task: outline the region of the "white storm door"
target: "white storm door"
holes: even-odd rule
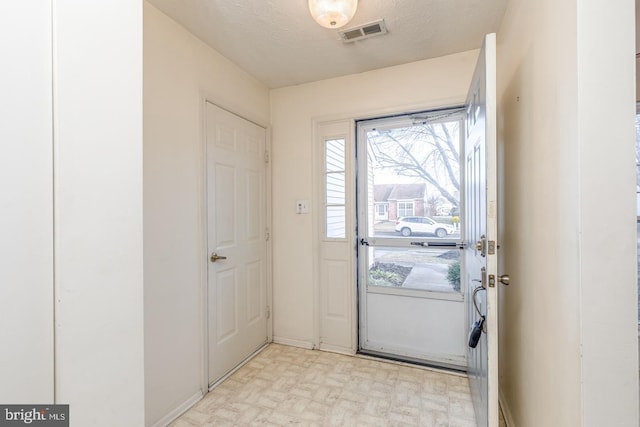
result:
[[[465,293],[460,284],[461,251],[459,245],[463,231],[459,226],[459,214],[451,214],[460,207],[460,154],[463,126],[463,108],[420,112],[358,122],[358,228],[359,348],[361,352],[461,370],[466,367],[466,317]],[[375,217],[375,203],[389,203],[388,218],[383,220]]]
[[[209,387],[267,342],[267,310],[266,279],[267,265],[266,238],[265,129],[207,102],[206,107],[207,196],[208,252],[208,297]]]
[[[497,230],[496,109],[496,53],[495,34],[488,34],[485,39],[476,67],[466,102],[465,175],[465,213],[466,247],[464,259],[466,276],[464,281],[467,297],[467,312],[470,325],[482,316],[486,318],[479,342],[475,348],[468,347],[468,375],[478,426],[498,427],[498,340]]]

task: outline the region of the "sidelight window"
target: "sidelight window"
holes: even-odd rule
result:
[[[324,173],[325,177],[324,181],[325,185],[325,234],[326,238],[346,238],[346,172],[345,168],[346,162],[346,153],[345,138],[325,140],[325,169]]]

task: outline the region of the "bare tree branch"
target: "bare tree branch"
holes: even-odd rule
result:
[[[459,155],[458,142],[452,134],[450,127],[452,123],[447,123],[414,125],[410,127],[394,129],[377,133],[368,137],[372,154],[381,167],[394,170],[398,175],[420,177],[430,184],[446,199],[455,207],[459,207],[459,199],[450,191],[452,187],[458,192],[460,188],[459,177]],[[459,125],[454,121],[453,126]]]
[[[384,166],[393,168],[398,174],[410,176],[417,176],[422,178],[435,187],[440,193],[444,197],[455,206],[459,206],[459,200],[442,185],[439,179],[429,172],[425,165],[418,160],[413,153],[413,145],[416,141],[410,141],[406,145],[399,139],[388,133],[383,136],[387,139],[381,142],[373,143],[376,157],[379,163]],[[446,168],[450,169],[449,160],[440,145],[436,144],[435,149],[425,156],[425,163],[431,158],[436,164],[438,162],[447,164]],[[383,149],[382,145],[390,141],[396,145],[388,151]],[[455,179],[454,187],[459,190],[459,185]]]

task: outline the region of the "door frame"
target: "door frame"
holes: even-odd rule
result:
[[[356,241],[356,249],[355,253],[357,266],[356,278],[357,308],[358,313],[357,324],[357,351],[384,358],[400,359],[409,363],[416,363],[431,366],[440,369],[463,371],[466,365],[466,352],[458,362],[452,362],[430,354],[426,355],[431,359],[422,359],[404,354],[363,348],[362,336],[367,334],[368,326],[365,321],[368,301],[364,296],[367,292],[366,281],[360,279],[365,276],[364,270],[366,270],[365,257],[358,257],[359,252],[366,249]],[[465,112],[464,103],[456,103],[448,106],[433,106],[429,108],[413,110],[394,114],[390,114],[356,120],[355,127],[356,137],[354,141],[356,151],[360,154],[367,148],[360,148],[358,144],[365,143],[364,130],[359,132],[359,122],[372,121],[376,123],[385,124],[401,118],[410,122],[409,116],[416,115],[443,112],[448,112],[459,121],[460,131],[458,146],[459,153],[460,201],[460,211],[464,208],[465,200],[464,173],[465,174],[464,154]],[[464,284],[464,275],[461,270],[461,293],[447,293],[409,289],[403,290],[401,296],[432,300],[455,302],[465,305],[468,297]],[[356,223],[358,227],[369,225],[368,204],[363,202],[356,196]],[[364,173],[364,180],[368,179],[368,166],[359,163],[360,159],[356,158],[356,175]],[[456,238],[445,238],[447,242],[453,241],[457,244],[461,244],[465,236],[465,224],[460,221],[460,236]],[[358,195],[366,194],[367,190],[364,181],[357,181]],[[441,240],[426,236],[415,236],[415,240],[425,241],[433,240],[437,242]],[[379,289],[371,293],[378,294],[394,294],[394,290]],[[462,310],[462,324],[466,325],[468,321],[466,311]],[[464,251],[459,248],[460,252],[460,266],[463,267]],[[465,341],[466,328],[460,331],[460,340]],[[357,239],[368,237],[358,232]],[[373,236],[369,236],[369,241],[377,239]]]
[[[464,105],[465,97],[455,96],[424,103],[410,104],[397,104],[378,109],[348,111],[341,113],[316,116],[312,117],[310,125],[310,139],[312,158],[312,201],[311,212],[313,216],[312,225],[312,292],[313,296],[312,311],[313,333],[310,341],[296,341],[290,343],[303,347],[319,349],[320,343],[320,332],[321,295],[319,274],[320,268],[320,257],[319,246],[321,241],[322,219],[322,184],[319,177],[323,167],[322,163],[323,159],[317,146],[322,136],[319,129],[322,124],[332,122],[347,122],[350,127],[353,146],[348,148],[355,152],[356,126],[357,121],[407,114],[412,112],[451,109]],[[354,270],[352,287],[351,291],[354,296],[349,305],[352,311],[350,318],[352,322],[350,327],[352,334],[352,341],[350,347],[342,349],[332,348],[326,350],[354,355],[357,351],[359,344],[359,324],[357,271]],[[353,179],[347,183],[355,194],[357,186],[355,179],[357,160],[354,155],[350,173]],[[353,212],[347,212],[347,216],[357,228],[358,207],[354,204]],[[354,248],[350,256],[351,265],[356,265],[357,259],[357,251],[355,247],[355,233],[353,239]]]
[[[200,99],[200,169],[199,176],[200,228],[199,232],[200,238],[200,296],[201,352],[201,391],[203,396],[209,393],[209,371],[208,302],[208,221],[207,148],[207,103],[211,104],[258,126],[265,129],[265,149],[266,153],[265,174],[265,222],[269,234],[269,238],[266,243],[266,299],[269,310],[267,321],[267,343],[271,343],[273,339],[273,321],[272,244],[272,175],[271,142],[271,127],[254,120],[218,102],[214,101],[214,97],[201,94]],[[224,379],[235,371],[235,369],[222,378]],[[254,355],[252,354],[247,361]]]
[[[324,183],[320,177],[324,175],[324,140],[333,137],[339,138],[346,137],[345,156],[345,177],[346,205],[351,206],[353,211],[357,211],[355,204],[355,120],[350,116],[346,117],[342,116],[338,118],[334,117],[312,119],[312,210],[313,214],[312,231],[313,258],[312,263],[313,278],[312,285],[313,302],[312,307],[313,336],[310,348],[353,355],[357,350],[357,297],[355,287],[351,286],[348,292],[347,303],[351,341],[348,346],[323,343],[321,338],[322,332],[323,295],[321,270],[324,221]],[[345,213],[346,227],[346,242],[350,247],[354,247],[355,238],[356,216],[347,209]],[[351,249],[348,259],[344,259],[349,265],[351,279],[355,281],[356,276],[355,261],[355,252]],[[332,128],[329,132],[325,128]],[[341,128],[337,132],[335,128]]]

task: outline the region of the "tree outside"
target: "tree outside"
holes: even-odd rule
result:
[[[445,121],[428,119],[421,120],[417,118],[413,125],[389,129],[374,130],[367,133],[370,157],[374,171],[374,181],[377,185],[379,178],[390,179],[395,175],[396,179],[406,182],[426,182],[430,189],[426,202],[430,216],[436,216],[443,205],[449,205],[454,208],[459,208],[460,178],[459,150],[461,121],[458,116]]]

